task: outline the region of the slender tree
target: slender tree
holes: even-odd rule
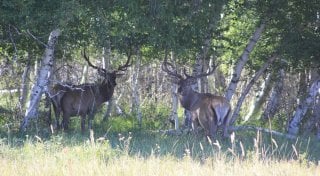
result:
[[[251,88],[257,80],[262,74],[275,60],[278,56],[275,54],[273,54],[261,68],[256,73],[242,92],[240,97],[238,101],[232,116],[231,119],[230,123],[233,124],[238,116],[239,116],[240,108],[246,96],[249,92]]]
[[[27,109],[23,120],[20,127],[21,130],[25,130],[28,124],[30,119],[35,118],[38,116],[38,112],[39,104],[41,97],[45,89],[48,84],[48,79],[50,76],[54,59],[54,54],[55,46],[57,42],[57,40],[60,34],[60,30],[58,29],[54,29],[50,34],[42,60],[42,65],[40,69],[39,74],[37,78],[37,81],[33,87]]]
[[[292,135],[297,135],[299,131],[300,124],[306,113],[312,102],[315,102],[316,97],[319,93],[320,95],[320,79],[318,79],[314,81],[310,87],[307,97],[297,106],[295,113],[293,116],[288,128],[288,133]]]
[[[256,44],[260,38],[265,27],[265,22],[263,21],[256,29],[252,36],[247,45],[243,51],[241,55],[237,61],[236,65],[235,65],[231,80],[227,89],[225,96],[229,101],[231,100],[234,93],[236,89],[244,66],[248,60],[249,58],[250,53],[252,52]]]

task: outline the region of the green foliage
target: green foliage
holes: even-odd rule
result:
[[[107,130],[113,132],[120,132],[118,133],[124,132],[133,131],[138,129],[138,122],[135,116],[130,116],[126,117],[118,116],[120,117],[115,117],[109,118],[108,122],[107,123],[105,127],[104,125],[102,130],[107,131]],[[98,124],[96,125],[100,125],[102,124]]]
[[[102,122],[100,116],[101,118],[102,114],[97,114],[95,118],[95,125],[99,131],[100,130],[114,132],[119,132],[119,133],[131,131],[150,130],[155,130],[163,128],[168,119],[170,113],[170,109],[167,106],[159,104],[157,105],[153,103],[148,103],[141,107],[142,119],[142,123],[140,128],[139,123],[137,118],[137,114],[134,113],[122,116],[114,116],[109,118],[107,122]],[[75,128],[79,128],[79,124],[74,127]]]
[[[167,106],[167,105],[151,103],[148,103],[141,107],[141,109],[143,116],[143,120],[142,125],[143,129],[153,130],[160,129],[168,119],[168,118],[170,115],[170,107]]]

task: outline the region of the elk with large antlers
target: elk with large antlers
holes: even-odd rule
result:
[[[192,117],[192,122],[193,128],[196,128],[198,121],[203,128],[204,128],[206,136],[210,137],[212,139],[215,137],[218,127],[222,125],[224,129],[223,136],[225,137],[229,136],[228,132],[228,128],[230,120],[230,115],[231,107],[229,103],[225,97],[219,96],[214,95],[209,93],[200,93],[193,90],[192,85],[195,84],[197,79],[212,74],[216,68],[212,68],[208,73],[202,73],[195,76],[191,76],[187,74],[185,68],[184,71],[185,78],[180,74],[178,74],[176,69],[174,68],[173,64],[169,63],[165,57],[165,59],[162,65],[162,70],[172,77],[174,83],[178,84],[178,94],[180,102],[183,108],[187,110],[191,111]]]
[[[56,125],[58,128],[60,127],[59,118],[61,111],[63,115],[62,126],[67,131],[69,122],[71,116],[81,116],[81,130],[85,132],[85,124],[87,114],[88,116],[88,127],[92,129],[92,120],[95,112],[100,105],[110,100],[113,94],[116,83],[116,78],[123,74],[119,74],[120,71],[126,71],[127,67],[131,66],[130,59],[130,55],[128,55],[128,59],[124,65],[118,67],[118,69],[110,72],[102,68],[95,66],[90,62],[89,58],[83,50],[83,57],[87,62],[89,66],[97,70],[99,75],[103,77],[102,81],[97,83],[89,83],[78,85],[66,85],[56,84],[49,92],[51,98],[55,113],[56,117]]]

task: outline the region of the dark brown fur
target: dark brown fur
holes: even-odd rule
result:
[[[97,109],[105,102],[110,100],[113,94],[116,83],[116,77],[123,74],[118,74],[119,71],[125,71],[129,66],[130,56],[128,56],[128,59],[125,65],[119,66],[118,70],[108,72],[104,69],[94,66],[84,52],[83,55],[86,60],[90,66],[98,70],[98,73],[104,78],[101,82],[89,84],[73,85],[67,85],[57,84],[49,91],[53,106],[55,111],[56,119],[56,125],[58,129],[60,127],[59,118],[61,111],[63,115],[62,127],[67,130],[69,126],[70,117],[75,116],[81,116],[81,128],[83,132],[85,129],[85,124],[87,114],[88,116],[88,127],[92,129],[92,120]]]

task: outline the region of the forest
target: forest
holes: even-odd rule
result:
[[[39,175],[50,172],[54,175],[86,174],[93,175],[105,175],[107,170],[109,175],[167,175],[180,174],[193,175],[222,174],[218,167],[229,170],[225,175],[232,175],[247,169],[242,175],[252,175],[257,172],[261,175],[315,175],[320,172],[320,69],[320,2],[316,0],[222,0],[83,0],[0,0],[0,161],[5,167],[1,171],[7,175]],[[201,121],[212,113],[215,122]],[[42,165],[35,164],[32,155],[37,155]],[[206,107],[205,100],[212,101],[212,109]],[[15,162],[24,167],[18,170],[14,169]],[[194,118],[199,121],[199,128],[194,127]],[[290,164],[300,172],[290,171]],[[159,172],[154,173],[154,166],[159,165]],[[61,166],[57,171],[48,165]],[[219,119],[227,131],[222,131]],[[67,160],[78,161],[73,163],[68,166]],[[88,165],[86,158],[94,162]],[[184,94],[185,88],[192,92]],[[275,162],[282,159],[289,162]],[[268,166],[263,167],[267,159]],[[249,163],[242,163],[246,158]],[[194,112],[199,112],[199,118]]]

